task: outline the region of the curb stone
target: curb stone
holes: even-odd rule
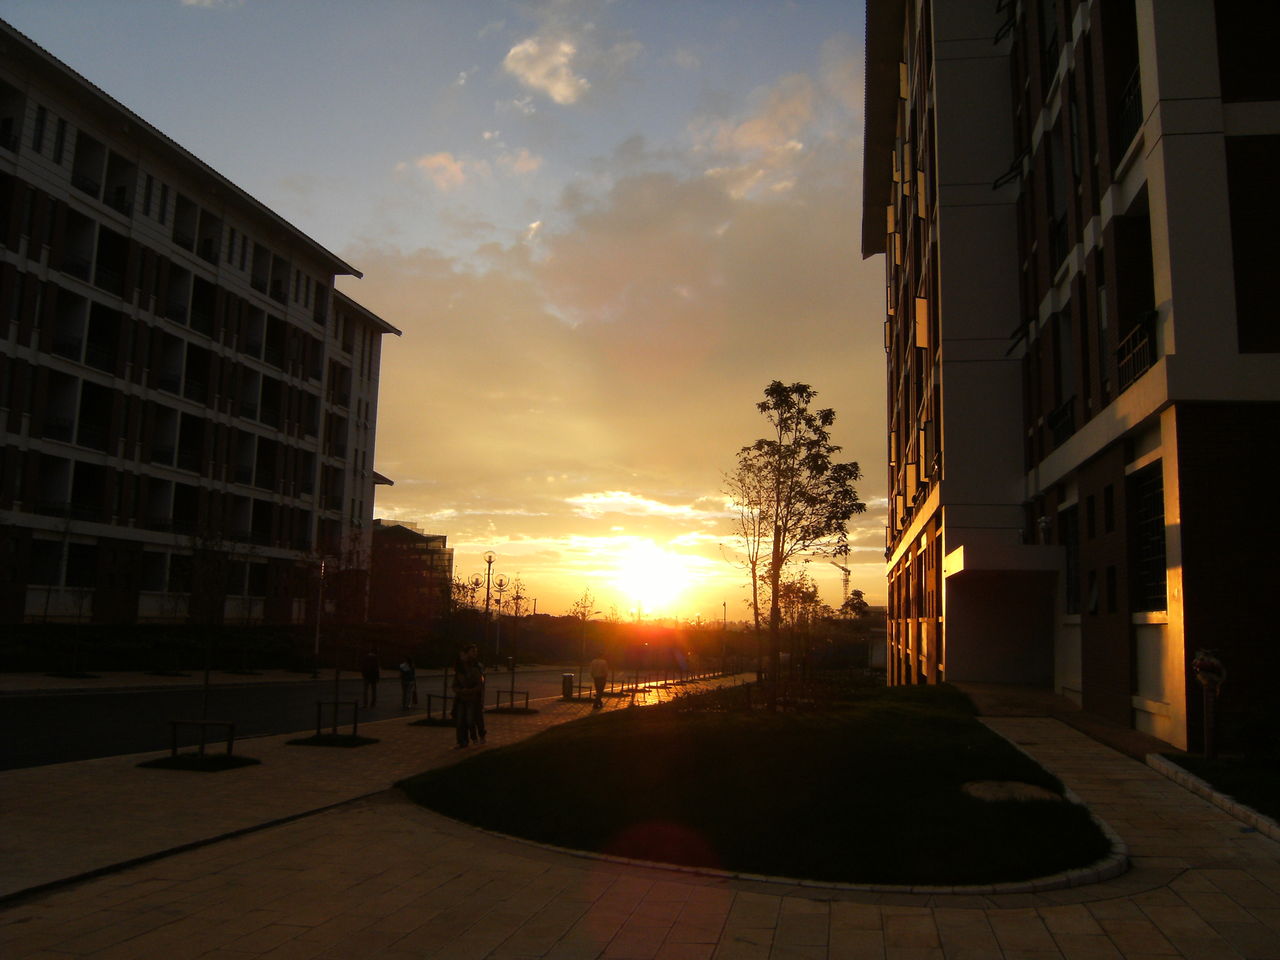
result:
[[[1273,819],[1239,802],[1235,798],[1217,791],[1211,784],[1160,754],[1150,753],[1145,759],[1148,766],[1165,777],[1204,799],[1271,839],[1280,841],[1280,823]]]

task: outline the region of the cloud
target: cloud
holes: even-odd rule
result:
[[[510,49],[503,61],[503,68],[525,86],[546,95],[556,104],[569,105],[577,102],[590,86],[586,78],[575,73],[572,64],[577,51],[576,45],[569,39],[532,36],[521,41]]]
[[[467,173],[463,162],[447,151],[442,151],[437,153],[421,156],[414,161],[414,165],[426,172],[439,191],[446,192],[457,188],[467,183]]]
[[[692,504],[669,504],[624,490],[613,490],[597,493],[587,493],[567,498],[565,502],[569,504],[582,516],[595,519],[611,514],[676,518],[698,522],[711,522],[724,516],[723,509],[712,514]]]
[[[510,173],[520,175],[536,172],[541,166],[543,162],[542,157],[531,153],[527,148],[520,148],[515,151],[502,154],[498,159],[499,164]]]
[[[181,0],[181,5],[185,7],[192,7],[208,9],[221,8],[235,8],[243,5],[246,0]]]
[[[467,255],[369,242],[341,251],[367,275],[342,287],[406,333],[384,347],[376,454],[397,486],[378,490],[378,507],[403,518],[428,517],[460,552],[497,549],[508,572],[522,569],[548,611],[567,607],[618,535],[672,545],[725,570],[724,595],[735,606],[738,573],[721,558],[722,473],[765,426],[753,405],[770,379],[809,382],[838,414],[832,437],[865,471],[859,490],[870,509],[851,523],[850,538],[858,551],[853,586],[882,597],[884,495],[882,268],[859,257],[859,132],[848,104],[816,79],[788,76],[755,92],[741,114],[704,118],[692,126],[689,155],[653,151],[638,137],[591,162],[590,175],[572,180],[553,209],[530,211],[524,228],[477,232]],[[430,174],[470,183],[485,168],[466,157],[445,153]],[[514,172],[514,157],[494,132],[488,174]],[[839,604],[839,575],[829,567],[823,598]],[[832,76],[839,76],[842,48],[832,45]]]

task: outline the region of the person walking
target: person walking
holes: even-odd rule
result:
[[[593,709],[601,709],[603,705],[603,695],[609,672],[608,662],[602,657],[598,656],[589,664],[589,669],[595,688],[595,694]]]
[[[377,687],[380,676],[380,664],[375,651],[371,647],[363,657],[361,669],[363,681],[363,704],[366,709],[376,706],[377,698]]]
[[[474,644],[464,647],[455,663],[453,685],[455,701],[457,749],[466,748],[470,742],[484,737],[482,712],[483,708],[483,670],[478,660],[477,648]]]
[[[402,696],[402,709],[409,709],[411,705],[417,705],[416,669],[411,657],[406,655],[398,666]]]

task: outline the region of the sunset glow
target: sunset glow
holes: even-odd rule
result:
[[[404,333],[383,349],[375,444],[367,466],[395,483],[377,486],[373,514],[447,537],[461,579],[485,571],[484,552],[498,555],[492,572],[518,576],[540,612],[560,614],[589,589],[603,615],[746,620],[747,574],[733,563],[721,476],[766,426],[754,406],[770,380],[809,382],[838,414],[832,437],[864,471],[858,492],[869,508],[850,525],[852,584],[876,604],[884,599],[885,440],[882,264],[860,258],[863,7],[840,0],[744,4],[739,0],[670,4],[548,0],[379,4],[212,1],[150,4],[145,17],[120,17],[120,5],[7,0],[4,18],[364,274],[337,286]],[[810,565],[827,604],[841,603],[840,574],[824,562]]]
[[[675,604],[694,583],[695,578],[689,559],[679,554],[663,550],[650,541],[641,541],[625,546],[616,559],[616,576],[612,585],[630,601],[630,608],[646,616],[666,616],[676,612]]]

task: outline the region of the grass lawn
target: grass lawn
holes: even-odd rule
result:
[[[611,711],[549,729],[521,743],[476,755],[400,783],[413,800],[449,816],[497,831],[562,846],[658,861],[817,880],[896,884],[976,884],[1028,879],[1091,863],[1108,853],[1108,842],[1083,808],[1063,801],[983,801],[961,792],[966,781],[1020,781],[1061,793],[1061,783],[974,719],[970,701],[952,688],[942,686],[853,690],[806,712],[769,713],[728,708],[744,698],[734,689],[701,701],[692,697],[671,705]]]

